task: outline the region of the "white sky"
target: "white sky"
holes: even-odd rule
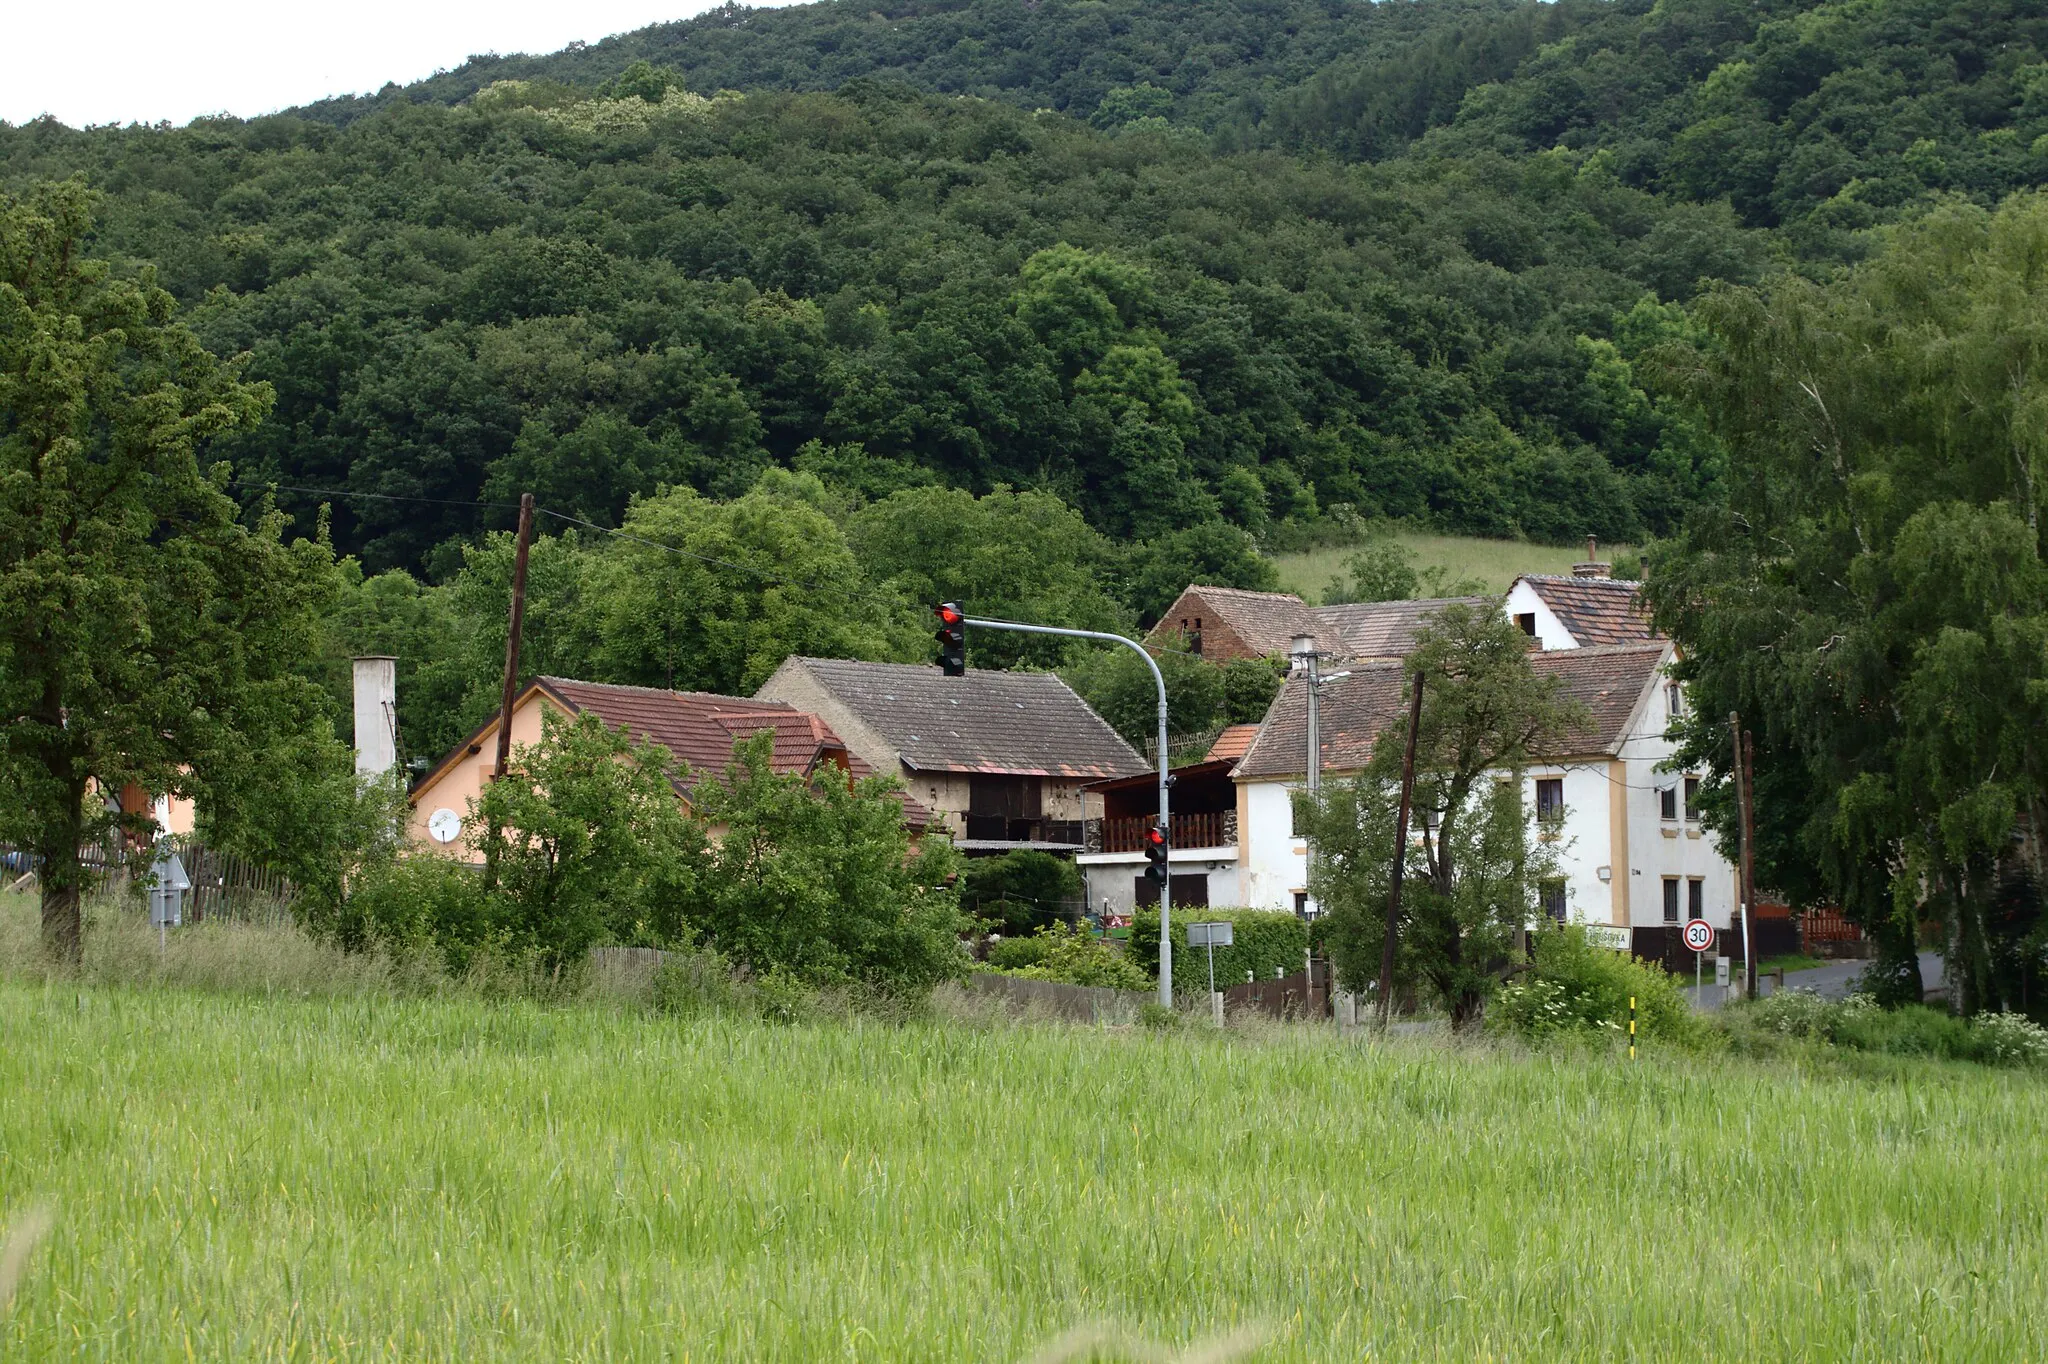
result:
[[[199,115],[224,112],[249,117],[339,94],[374,92],[389,80],[404,84],[482,53],[540,53],[712,9],[714,0],[361,0],[105,0],[95,4],[46,0],[0,0],[0,120],[18,124],[48,112],[73,127],[110,122],[187,122]]]

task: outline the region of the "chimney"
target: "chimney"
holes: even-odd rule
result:
[[[1309,661],[1316,651],[1315,639],[1311,636],[1299,635],[1294,637],[1290,650],[1290,661],[1289,676],[1305,676],[1309,669]]]
[[[353,713],[355,744],[355,769],[358,776],[383,777],[397,765],[395,701],[395,656],[364,656],[353,659]]]
[[[1611,564],[1599,561],[1597,547],[1597,537],[1587,536],[1587,561],[1572,565],[1572,576],[1576,578],[1591,579],[1608,579],[1611,573]]]

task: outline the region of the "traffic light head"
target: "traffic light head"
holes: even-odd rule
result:
[[[941,624],[934,637],[939,645],[937,662],[946,676],[953,677],[963,676],[966,670],[965,641],[966,619],[962,605],[955,600],[939,604],[934,610]]]
[[[1148,879],[1161,884],[1167,880],[1170,845],[1167,831],[1156,824],[1147,829],[1144,836],[1145,850],[1148,866],[1145,873]]]

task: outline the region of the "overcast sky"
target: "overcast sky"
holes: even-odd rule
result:
[[[204,114],[223,112],[248,117],[338,94],[373,92],[389,80],[404,84],[483,52],[544,52],[712,9],[713,0],[417,0],[106,0],[90,5],[41,0],[0,0],[0,120],[18,124],[48,112],[69,125],[169,121],[178,125]]]

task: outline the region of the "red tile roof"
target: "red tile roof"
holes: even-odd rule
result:
[[[1373,659],[1402,658],[1414,649],[1418,634],[1443,607],[1459,603],[1477,608],[1495,608],[1494,598],[1472,597],[1421,599],[1335,605],[1314,608],[1318,651],[1345,659]]]
[[[1555,575],[1525,574],[1516,581],[1527,582],[1581,646],[1635,643],[1657,638],[1640,595],[1641,583],[1635,581]]]
[[[773,734],[770,768],[778,774],[810,775],[826,764],[841,765],[856,779],[874,775],[874,768],[851,752],[823,720],[783,702],[543,677],[535,680],[542,689],[573,711],[594,714],[611,729],[625,729],[633,739],[657,744],[689,769],[694,779],[719,775],[731,761],[736,744],[766,731]],[[923,805],[899,792],[911,827],[925,827],[931,817]]]
[[[1585,708],[1584,723],[1549,747],[1553,757],[1615,752],[1627,734],[1628,719],[1657,676],[1670,646],[1661,641],[1628,645],[1600,646],[1532,653],[1529,661],[1539,676],[1559,677],[1563,696]],[[1387,661],[1354,666],[1349,676],[1328,681],[1323,685],[1320,724],[1323,769],[1329,773],[1363,769],[1381,732],[1402,718],[1410,676],[1401,661]],[[1252,746],[1233,774],[1240,780],[1286,778],[1305,774],[1307,763],[1305,681],[1291,678],[1277,697]]]
[[[1218,735],[1205,756],[1204,761],[1234,760],[1242,757],[1248,750],[1261,727],[1256,722],[1228,726]]]

